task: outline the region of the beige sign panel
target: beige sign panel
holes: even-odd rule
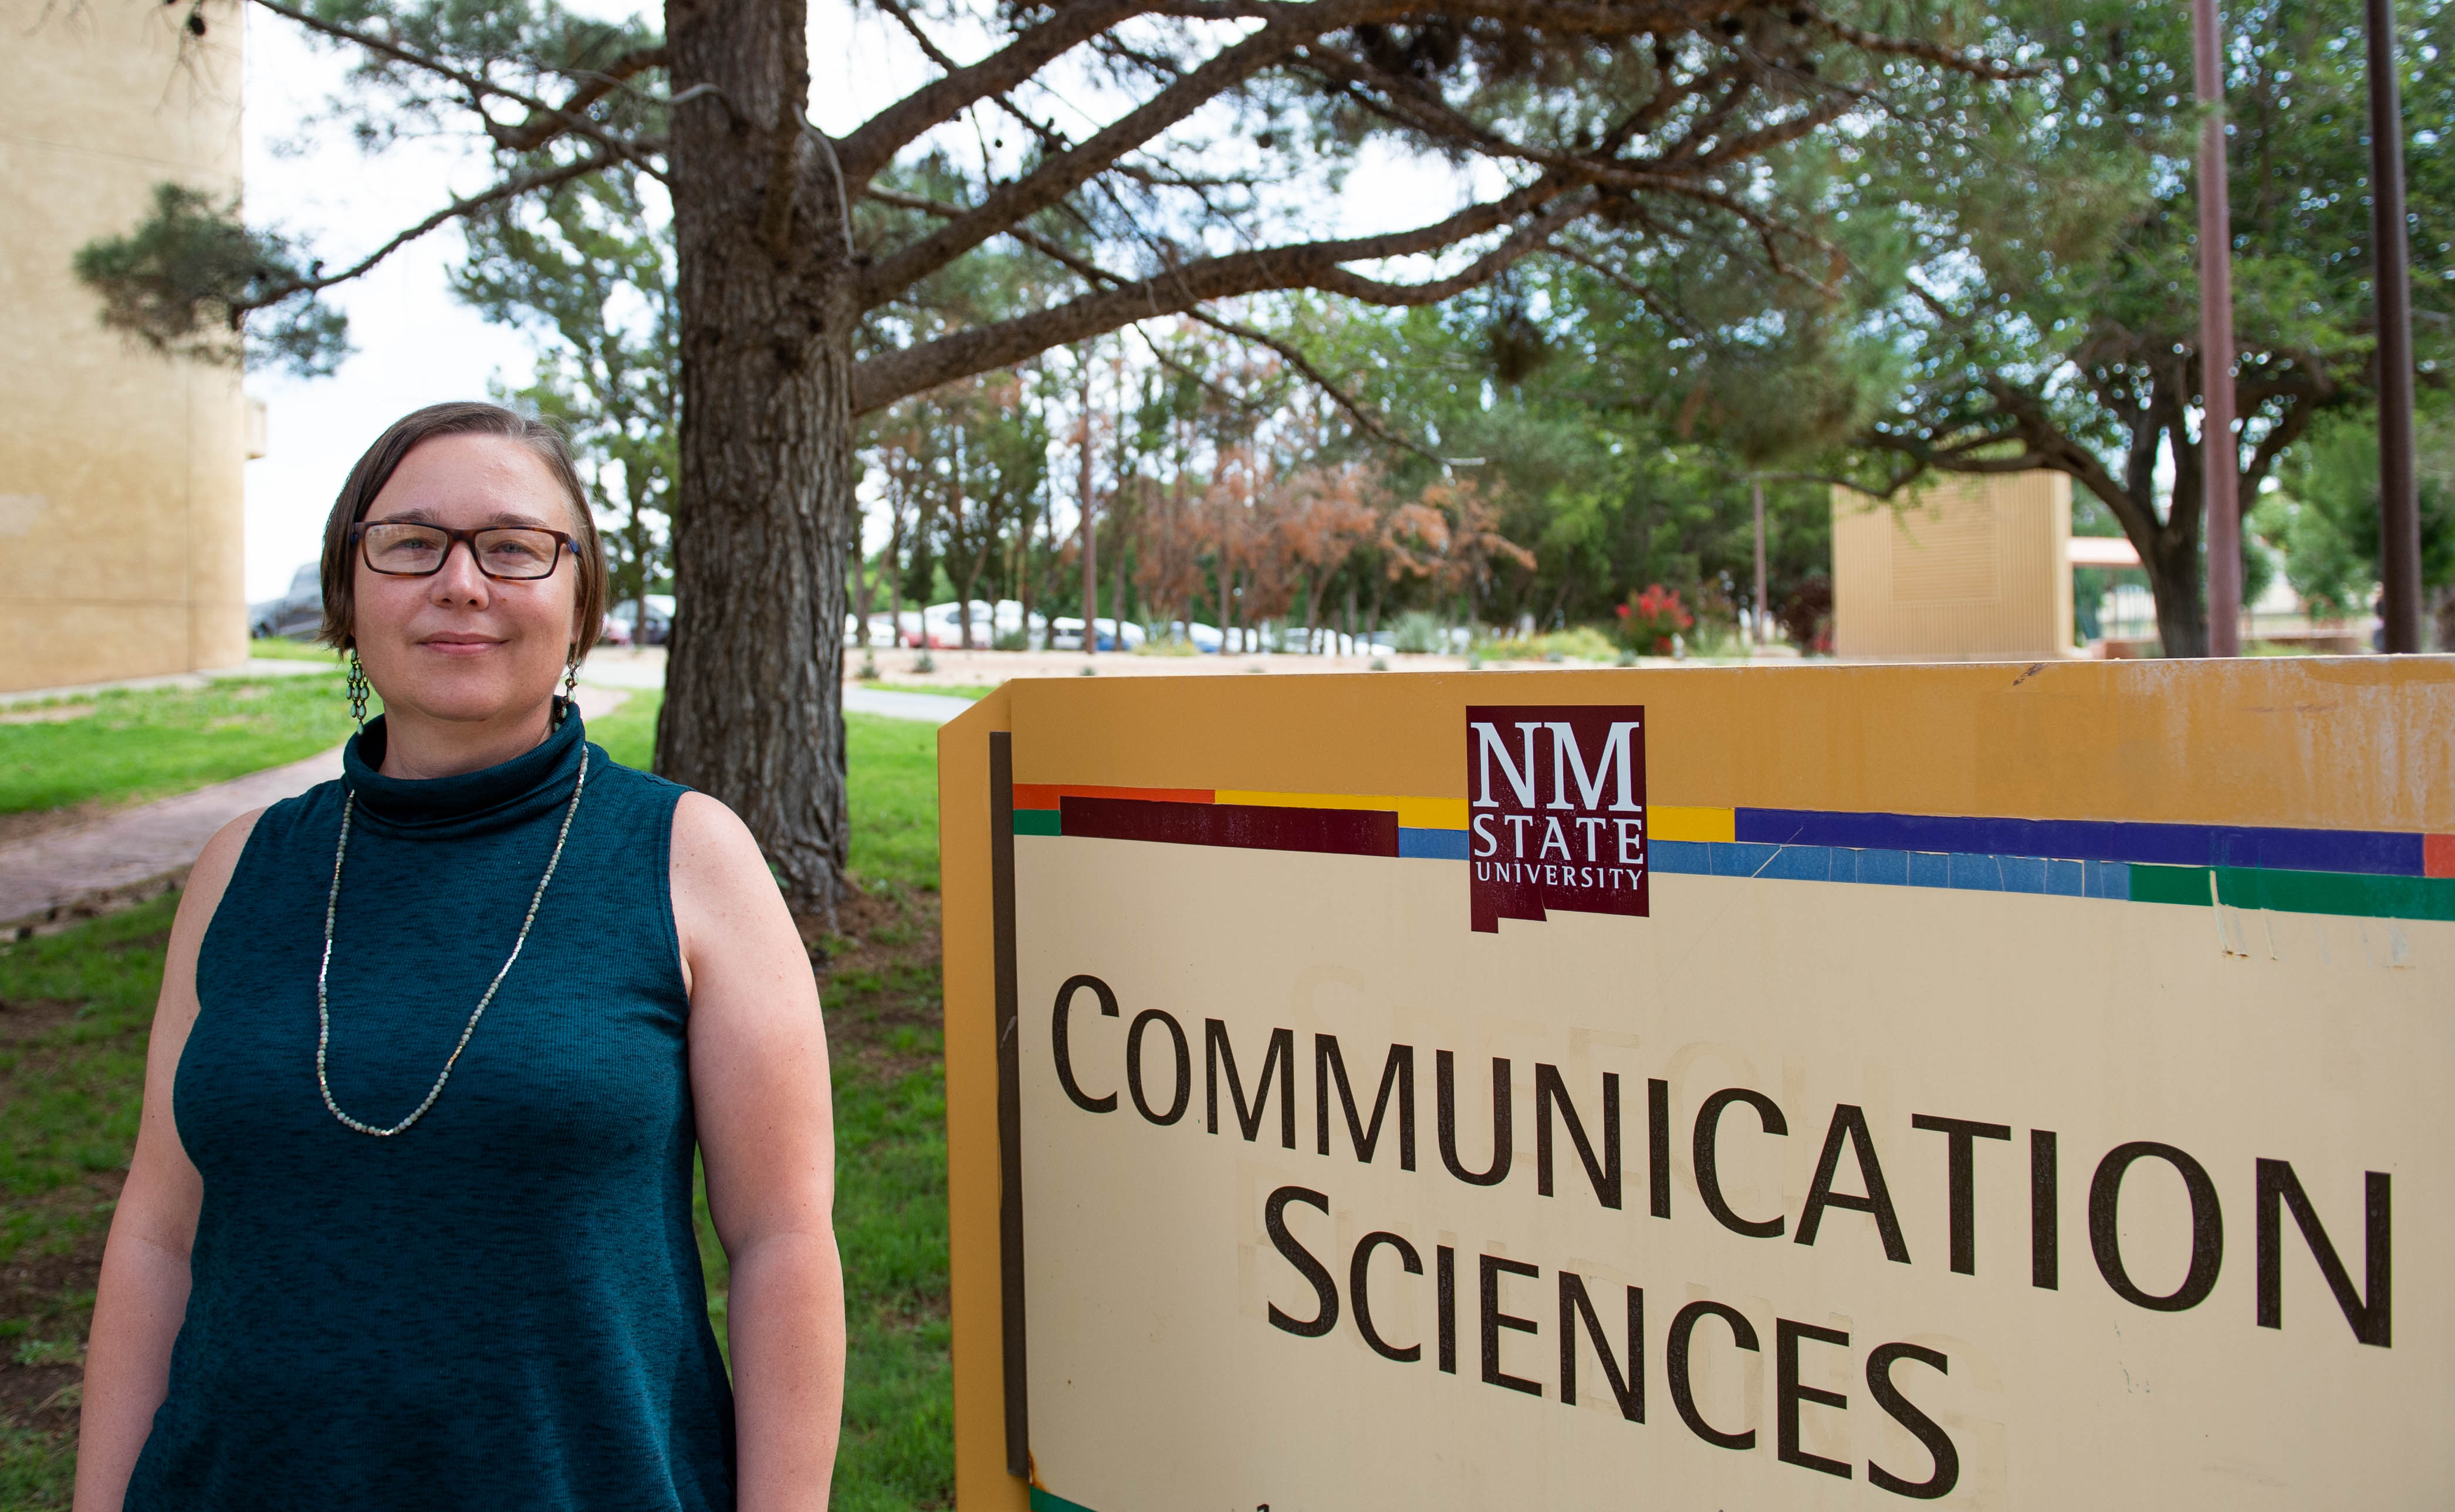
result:
[[[944,737],[960,1504],[1059,1509],[1694,1506],[2438,1506],[2455,1498],[2442,1425],[2455,1402],[2455,1316],[2433,1278],[2455,1243],[2446,1005],[2455,999],[2455,666],[2384,660],[2232,666],[1818,669],[1013,687]]]

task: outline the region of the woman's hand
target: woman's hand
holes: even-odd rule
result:
[[[672,896],[690,1004],[689,1067],[711,1215],[732,1266],[728,1313],[739,1447],[739,1507],[744,1512],[826,1507],[842,1409],[844,1336],[842,1272],[832,1226],[834,1158],[831,1086],[821,1006],[805,949],[754,838],[729,808],[695,792],[681,797],[673,822]]]

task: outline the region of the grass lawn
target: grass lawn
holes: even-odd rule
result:
[[[878,682],[863,685],[885,691],[928,694],[977,700],[993,692],[996,685],[933,685]]]
[[[219,679],[202,688],[108,692],[88,697],[0,709],[0,816],[87,806],[109,807],[156,799],[312,756],[340,743],[353,730],[339,675]]]
[[[311,660],[330,663],[337,669],[344,665],[341,655],[330,648],[314,642],[295,640],[275,636],[250,639],[250,659]]]
[[[843,1509],[936,1508],[952,1500],[951,1413],[933,729],[929,724],[848,716],[854,870],[862,888],[846,908],[842,934],[816,948],[834,1058],[839,1155],[837,1225],[845,1265],[850,1339],[844,1431],[833,1505]],[[136,1126],[144,1048],[175,897],[0,950],[0,1509],[67,1506],[72,1471],[75,1390],[102,1240]],[[591,737],[625,762],[645,763],[660,695],[645,691],[590,728]],[[727,1267],[701,1206],[700,1243],[720,1339]]]

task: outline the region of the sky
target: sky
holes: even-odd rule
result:
[[[519,388],[533,373],[532,349],[522,333],[487,323],[450,294],[447,274],[463,253],[459,234],[447,226],[392,255],[373,272],[325,296],[349,313],[355,353],[331,378],[302,379],[270,370],[250,374],[246,388],[268,406],[268,455],[247,464],[247,591],[251,601],[275,596],[318,551],[322,523],[353,461],[395,417],[427,403],[488,396],[490,381]],[[306,238],[328,263],[346,263],[491,176],[488,157],[467,137],[400,144],[373,158],[360,153],[338,124],[317,121],[345,72],[347,58],[313,44],[292,24],[249,7],[244,122],[246,218]],[[873,8],[859,12],[840,0],[810,5],[811,114],[820,128],[839,135],[934,74]],[[1314,233],[1351,232],[1413,222],[1456,202],[1472,187],[1443,167],[1383,160],[1366,164],[1324,209]],[[566,0],[574,10],[618,20],[633,9],[602,0]],[[976,53],[975,40],[950,35],[945,43],[960,60]],[[1067,97],[1084,111],[1100,111],[1103,101],[1077,89]],[[883,518],[872,518],[873,534],[883,537]]]

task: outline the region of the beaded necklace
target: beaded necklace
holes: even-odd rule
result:
[[[401,1134],[417,1122],[437,1100],[457,1059],[522,949],[556,870],[584,790],[588,753],[583,745],[578,776],[548,864],[533,897],[509,957],[496,974],[464,1028],[458,1041],[423,1101],[408,1116],[390,1128],[378,1128],[349,1116],[336,1105],[327,1075],[330,1018],[327,986],[341,875],[355,797],[355,791],[345,793],[344,808],[324,926],[324,944],[317,983],[319,1030],[316,1061],[318,1084],[325,1106],[339,1122],[355,1132],[382,1139]]]

